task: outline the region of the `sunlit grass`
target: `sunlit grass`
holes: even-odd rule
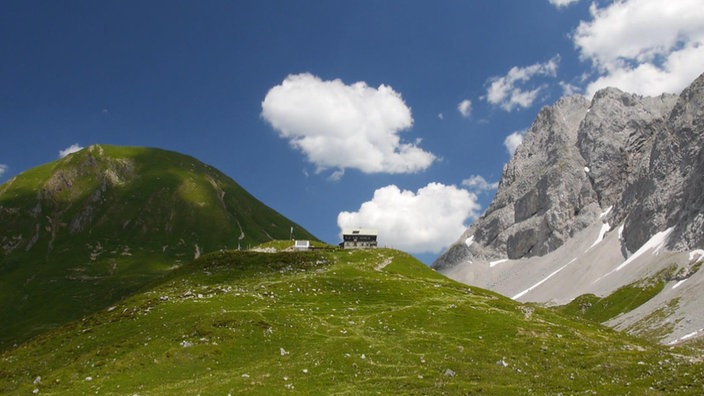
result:
[[[633,338],[587,321],[574,321],[550,310],[519,304],[497,294],[458,283],[439,275],[405,253],[384,249],[361,251],[330,250],[290,253],[223,252],[212,254],[180,268],[161,283],[99,313],[48,333],[0,356],[0,393],[27,394],[37,389],[42,394],[287,394],[553,394],[562,393],[635,394],[680,392],[696,394],[702,391],[702,364],[690,364],[685,349],[678,355],[660,346]]]
[[[189,156],[158,149],[102,145],[90,147],[61,159],[26,171],[0,186],[0,351],[46,330],[105,308],[168,274],[172,270],[190,262],[200,254],[226,249],[246,248],[270,240],[288,238],[292,226],[301,238],[315,240],[313,236],[258,200],[225,175]]]
[[[580,296],[568,304],[558,309],[562,312],[567,313],[600,323],[632,310],[643,304],[658,294],[664,288],[665,282],[661,280],[647,284],[637,283],[627,285],[620,288],[608,296],[602,298],[591,294]]]

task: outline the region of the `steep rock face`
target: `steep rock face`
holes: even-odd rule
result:
[[[608,88],[598,92],[592,100],[592,104],[580,127],[577,145],[582,156],[585,160],[589,169],[589,175],[602,207],[608,207],[617,203],[626,185],[632,183],[633,176],[640,173],[646,167],[640,166],[647,163],[652,147],[652,136],[665,127],[666,117],[678,98],[674,95],[665,95],[655,98],[644,98],[638,95],[626,93],[614,88]]]
[[[439,269],[448,268],[465,261],[505,258],[514,259],[544,255],[556,249],[577,232],[592,224],[604,210],[613,207],[607,219],[609,224],[623,224],[624,250],[633,252],[643,245],[651,236],[670,227],[677,227],[669,246],[684,249],[702,245],[702,180],[702,109],[704,77],[700,77],[679,96],[666,94],[652,98],[623,92],[613,87],[598,91],[590,103],[581,96],[563,98],[554,105],[541,110],[512,159],[505,167],[495,199],[487,210],[433,266]]]
[[[681,94],[681,98],[674,110],[669,121],[671,129],[679,132],[678,146],[682,148],[683,153],[680,168],[684,183],[683,195],[679,212],[679,219],[670,242],[673,249],[682,250],[693,247],[704,247],[704,202],[704,76],[702,76]]]
[[[588,102],[580,97],[571,97],[559,101],[556,105],[541,112],[526,136],[525,145],[516,152],[516,160],[509,163],[503,173],[508,181],[505,185],[507,202],[506,208],[512,208],[513,218],[507,229],[499,234],[505,237],[505,246],[495,245],[495,249],[511,258],[527,257],[546,254],[558,247],[573,234],[591,222],[598,212],[595,208],[596,198],[584,170],[585,163],[575,148],[579,123],[588,109]]]
[[[654,195],[653,174],[658,171],[664,179],[674,176],[668,164],[662,164],[653,169],[651,158],[657,163],[670,162],[673,158],[665,158],[659,154],[663,145],[669,147],[670,134],[667,119],[677,100],[677,95],[662,95],[653,99],[623,92],[613,88],[608,88],[597,93],[592,102],[591,110],[581,125],[578,146],[587,163],[590,177],[602,208],[615,207],[608,224],[622,224],[626,219],[624,236],[625,248],[634,252],[664,225],[663,214],[672,211],[663,207],[668,203],[672,203],[667,195],[672,191],[682,190],[679,181],[672,180],[667,191]],[[655,202],[652,206],[647,202]]]
[[[704,332],[704,328],[699,289],[703,281],[704,243],[704,78],[703,74],[679,95],[664,95],[648,98],[609,88],[597,92],[589,105],[579,98],[566,98],[541,111],[510,162],[505,167],[496,197],[488,209],[433,266],[456,280],[491,289],[516,299],[553,304],[564,304],[581,295],[590,294],[605,297],[622,287],[651,279],[659,279],[666,284],[663,291],[646,304],[622,317],[614,318],[609,324],[636,334],[658,334],[657,338],[664,343],[676,342]]]
[[[702,210],[702,159],[704,144],[704,75],[682,92],[669,113],[664,116],[662,120],[655,120],[650,124],[657,128],[649,142],[652,147],[648,156],[643,158],[636,172],[633,172],[608,221],[612,224],[624,224],[623,239],[625,248],[630,252],[634,252],[639,248],[654,234],[670,228],[675,230],[668,242],[668,247],[680,251],[704,246],[702,226],[703,219]]]
[[[455,245],[433,265],[437,268],[444,268],[471,257],[488,259],[504,257],[515,258],[546,254],[558,247],[572,235],[590,223],[598,215],[597,197],[584,170],[586,164],[576,147],[579,125],[588,110],[589,102],[580,95],[561,99],[553,106],[542,109],[509,163],[505,166],[496,197],[483,216],[469,228]]]

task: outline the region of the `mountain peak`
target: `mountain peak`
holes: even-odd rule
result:
[[[520,272],[495,269],[489,264],[504,260],[527,260],[534,257],[536,272],[544,275],[563,268],[564,262],[580,262],[579,254],[571,252],[557,252],[575,244],[575,239],[588,234],[599,242],[611,231],[618,231],[617,245],[599,259],[614,267],[603,267],[604,273],[592,272],[588,278],[597,286],[606,273],[611,273],[637,251],[665,247],[674,253],[704,248],[704,74],[679,95],[664,94],[656,97],[645,97],[610,88],[598,91],[590,102],[581,97],[567,97],[540,111],[514,156],[505,167],[495,199],[486,211],[433,266],[464,281],[506,293],[507,289],[502,284],[512,283],[517,288],[530,288],[531,275],[517,281]],[[636,278],[626,277],[603,287],[565,289],[564,285],[533,300],[521,293],[521,298],[533,301],[562,301],[576,291],[608,293]],[[684,253],[678,264],[685,267],[691,264]],[[657,235],[665,235],[662,241],[652,242]],[[663,270],[663,265],[656,264],[651,269]],[[561,257],[563,253],[577,257]]]
[[[190,156],[154,148],[93,145],[56,161],[25,171],[0,187],[0,273],[4,288],[15,290],[16,299],[0,300],[0,317],[17,319],[14,326],[28,330],[51,323],[78,318],[85,312],[101,308],[142,285],[205,253],[222,249],[242,249],[275,239],[289,239],[291,226],[295,228],[297,237],[315,240],[306,230],[265,205],[224,174]],[[77,304],[71,313],[48,312],[46,302],[75,292]],[[0,331],[0,344],[6,334]],[[46,317],[40,317],[39,312],[46,312]]]

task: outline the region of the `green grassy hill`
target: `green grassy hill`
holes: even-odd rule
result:
[[[95,145],[56,161],[28,170],[0,186],[0,338],[0,350],[40,332],[106,307],[201,254],[222,249],[246,248],[269,240],[289,238],[291,226],[299,238],[316,239],[306,230],[260,202],[227,176],[189,156],[157,149]]]
[[[670,393],[699,394],[704,393],[704,366],[695,350],[667,348],[621,334],[586,320],[575,320],[554,311],[521,304],[491,292],[463,285],[445,278],[404,253],[387,249],[352,251],[332,249],[307,252],[266,253],[227,251],[210,254],[182,267],[148,289],[81,320],[47,332],[0,355],[0,394],[78,395],[83,394],[123,395],[334,394],[666,394]]]

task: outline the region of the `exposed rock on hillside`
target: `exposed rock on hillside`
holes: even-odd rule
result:
[[[665,118],[674,105],[677,96],[665,95],[655,98],[644,98],[637,95],[625,93],[613,88],[607,88],[597,93],[592,101],[590,110],[581,123],[577,145],[589,169],[589,174],[593,187],[599,198],[599,202],[602,207],[609,207],[618,201],[626,185],[631,184],[636,176],[644,173],[652,147],[652,137],[665,126]]]
[[[562,99],[553,106],[544,108],[539,114],[514,155],[514,159],[505,166],[496,197],[484,215],[468,229],[458,243],[435,263],[436,268],[445,268],[470,257],[489,259],[503,257],[515,258],[545,254],[559,246],[576,231],[594,219],[598,210],[596,199],[584,170],[585,163],[576,147],[578,125],[588,110],[589,102],[582,97],[575,96]]]
[[[448,273],[459,273],[462,265],[463,280],[484,278],[481,274],[500,260],[517,260],[544,257],[537,266],[550,267],[552,254],[582,231],[591,227],[598,232],[596,245],[611,231],[618,231],[618,257],[608,261],[617,266],[640,249],[649,249],[654,236],[662,235],[662,248],[675,252],[689,251],[704,247],[704,101],[704,74],[679,95],[664,94],[658,97],[644,97],[609,88],[597,92],[591,102],[579,96],[563,98],[554,105],[541,110],[512,159],[505,167],[495,199],[487,210],[432,267]],[[514,278],[515,274],[497,269],[489,283],[476,285],[501,290],[502,284],[513,283],[518,288],[531,286]],[[557,287],[552,295],[546,295],[534,301],[561,301],[572,291],[561,293]],[[618,287],[617,282],[604,289],[592,288],[604,293]],[[595,286],[605,274],[593,273]],[[530,282],[530,275],[523,282]]]

